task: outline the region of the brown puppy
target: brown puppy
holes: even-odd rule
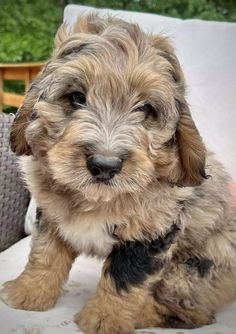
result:
[[[82,253],[106,258],[101,278],[96,293],[81,312],[75,316],[75,321],[86,334],[96,334],[133,333],[135,328],[154,326],[192,328],[212,323],[216,310],[236,297],[236,226],[230,206],[229,178],[222,167],[206,149],[191,117],[185,97],[185,85],[180,65],[168,40],[161,36],[145,35],[138,26],[111,17],[103,18],[96,15],[89,15],[80,18],[73,31],[68,34],[63,27],[58,30],[53,56],[31,86],[12,128],[11,139],[13,151],[24,156],[21,161],[27,184],[43,213],[41,223],[34,237],[29,261],[24,271],[16,280],[6,283],[1,293],[2,298],[12,307],[28,310],[46,310],[55,304],[75,257]]]

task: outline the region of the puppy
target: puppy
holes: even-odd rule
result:
[[[45,310],[54,306],[75,258],[82,253],[105,258],[104,266],[96,294],[90,299],[84,309],[73,319],[86,334],[104,334],[133,333],[135,328],[156,327],[194,328],[212,323],[216,311],[224,304],[234,299],[236,294],[236,225],[230,205],[229,178],[224,169],[206,149],[193,121],[185,97],[185,85],[182,70],[171,46],[165,37],[144,34],[138,26],[112,17],[100,17],[94,13],[79,19],[72,32],[67,32],[63,26],[57,32],[53,56],[32,84],[12,127],[11,136],[12,149],[19,155],[23,155],[21,162],[27,185],[42,211],[42,219],[34,236],[28,263],[23,273],[16,279],[5,284],[1,292],[2,299],[12,307],[27,310]]]

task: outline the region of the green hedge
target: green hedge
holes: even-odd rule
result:
[[[59,1],[51,1],[17,0],[0,0],[0,32],[1,36],[0,45],[0,62],[17,62],[40,61],[48,58],[52,49],[54,35],[62,19],[62,10],[58,4]]]
[[[62,20],[62,8],[58,5],[59,1],[51,1],[48,3],[43,1],[25,0],[0,0],[0,62],[6,63],[38,61],[42,61],[47,59],[52,51],[53,41],[58,26]],[[6,81],[4,87],[4,91],[11,91],[22,94],[24,90],[24,86],[22,82],[10,81]],[[16,111],[16,108],[4,106],[4,111],[8,113]]]
[[[155,13],[175,17],[184,18],[182,19],[191,18],[195,18],[208,20],[231,21],[236,21],[236,4],[235,0],[166,0],[120,0],[116,1],[112,0],[82,0],[78,1],[66,1],[72,3],[78,3],[86,5],[90,5],[100,7],[107,7],[117,9],[123,9],[135,11],[141,11]]]

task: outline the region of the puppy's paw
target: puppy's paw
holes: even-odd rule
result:
[[[53,307],[55,305],[57,298],[54,296],[43,287],[38,284],[32,285],[32,282],[24,281],[20,279],[14,279],[16,280],[9,281],[5,283],[0,291],[0,298],[4,303],[13,308],[26,310],[39,311],[43,311]]]
[[[107,312],[104,308],[102,311],[99,307],[95,307],[91,305],[87,306],[80,312],[74,316],[74,321],[85,334],[134,334],[134,326],[127,320],[125,318],[120,312],[118,313]]]

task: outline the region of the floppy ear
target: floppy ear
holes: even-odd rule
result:
[[[51,72],[50,68],[50,60],[44,67],[32,84],[25,96],[24,101],[22,105],[19,109],[17,113],[14,121],[11,128],[10,137],[10,142],[12,151],[19,155],[30,155],[31,151],[30,147],[27,142],[26,138],[25,131],[31,120],[31,114],[33,110],[35,104],[38,100],[40,95],[42,95],[43,90],[49,83],[51,81],[46,79],[47,75]],[[54,53],[58,49],[63,42],[68,36],[65,25],[61,25],[58,30],[55,39],[55,48]]]
[[[26,129],[29,124],[34,116],[33,114],[35,103],[39,101],[43,95],[49,85],[51,81],[49,75],[51,72],[50,65],[50,61],[48,61],[31,84],[28,90],[25,95],[23,103],[17,112],[11,128],[10,135],[10,142],[12,151],[19,155],[30,155],[31,151],[30,147],[27,142],[25,132]]]
[[[175,91],[176,106],[179,115],[179,119],[175,136],[175,140],[177,145],[177,155],[178,162],[174,172],[175,176],[173,182],[180,186],[195,186],[200,185],[206,177],[205,170],[206,148],[191,116],[188,105],[184,98],[185,90],[185,82],[183,73],[177,57],[176,56],[173,48],[166,37],[159,36],[153,36],[153,45],[156,49],[159,55],[168,61],[169,68],[168,69],[171,74]]]
[[[42,93],[42,89],[45,85],[41,81],[43,72],[45,72],[46,66],[38,75],[36,79],[32,83],[30,87],[25,96],[23,103],[17,112],[11,128],[10,135],[10,142],[12,151],[19,155],[30,155],[31,151],[30,147],[27,142],[26,138],[25,131],[31,120],[34,106],[37,101]]]
[[[10,133],[10,143],[12,151],[16,153],[18,155],[29,155],[31,154],[31,150],[26,140],[25,133],[25,131],[29,123],[30,119],[30,115],[32,111],[34,104],[34,99],[29,98],[26,96],[22,106],[18,109],[17,113],[12,125]]]
[[[205,173],[206,148],[192,118],[188,108],[187,103],[183,104],[184,109],[178,111],[180,115],[179,119],[176,132],[176,139],[178,151],[179,159],[179,165],[180,169],[179,178],[176,183],[181,186],[196,186],[201,184],[207,177]]]

